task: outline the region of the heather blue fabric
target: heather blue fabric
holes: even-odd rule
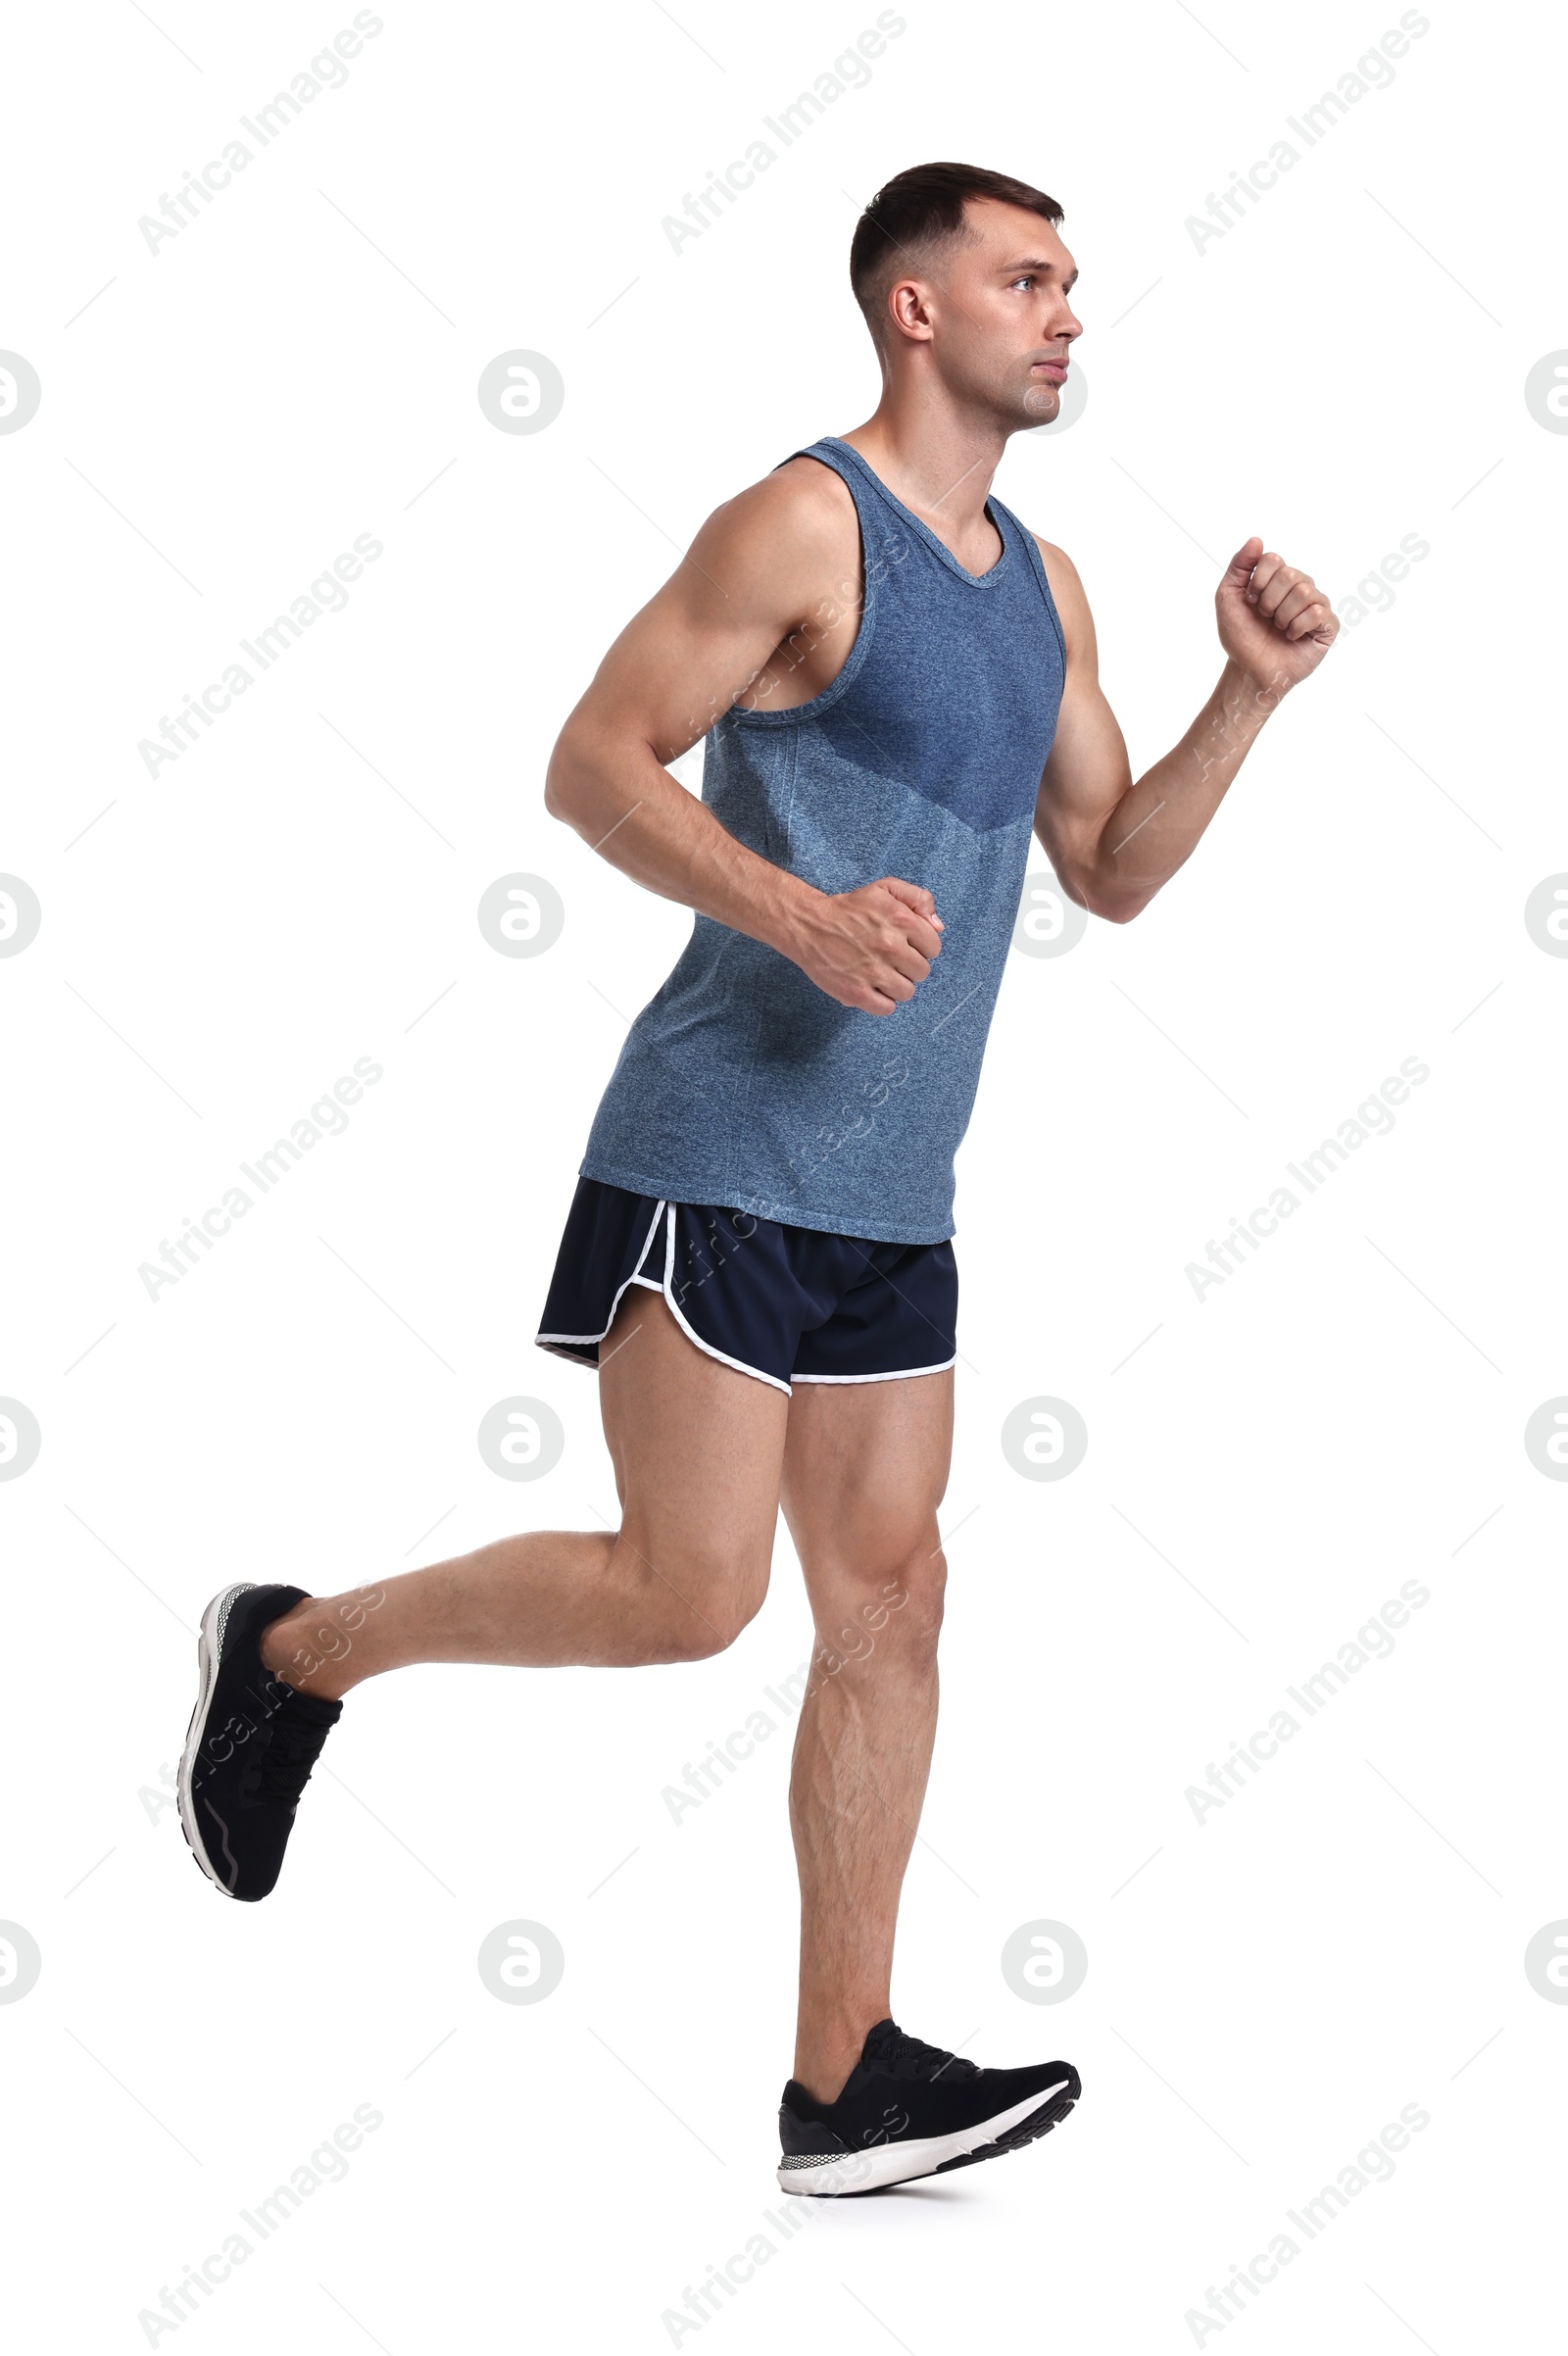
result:
[[[953,1235],[954,1155],[968,1124],[998,988],[1020,900],[1041,772],[1053,742],[1065,669],[1061,632],[1038,549],[1029,531],[994,497],[987,506],[1004,546],[992,570],[972,575],[845,442],[827,437],[804,452],[844,478],[858,514],[866,588],[858,638],[840,675],[816,698],[788,712],[727,710],[707,738],[702,798],[729,831],[756,853],[832,894],[892,874],[928,887],[945,923],[943,952],[912,999],[885,1017],[839,1006],[779,953],[701,914],[670,976],[632,1025],[594,1121],[580,1173],[651,1198],[735,1208],[774,1221],[876,1241],[934,1244]]]

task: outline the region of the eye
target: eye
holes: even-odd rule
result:
[[[1023,287],[1032,287],[1035,281],[1034,273],[1024,273],[1010,282],[1010,288]]]

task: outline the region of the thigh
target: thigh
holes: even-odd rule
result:
[[[635,1283],[628,1288],[599,1354],[601,1411],[621,1503],[624,1535],[656,1566],[695,1570],[755,1589],[753,1608],[765,1586],[777,1517],[789,1400],[784,1392],[709,1356],[682,1332],[661,1294]]]
[[[836,1641],[836,1620],[843,1612],[860,1613],[893,1581],[936,1607],[944,1578],[936,1512],[946,1489],[952,1446],[954,1378],[950,1370],[881,1382],[798,1385],[790,1403],[781,1497],[820,1632]]]

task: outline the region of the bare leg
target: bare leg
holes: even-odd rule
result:
[[[624,1517],[618,1533],[534,1532],[495,1542],[463,1556],[338,1596],[309,1599],[272,1624],[262,1642],[265,1666],[302,1691],[335,1699],[368,1677],[417,1661],[624,1666],[704,1658],[728,1644],[760,1604],[768,1580],[789,1401],[782,1393],[705,1354],[683,1335],[660,1294],[632,1285],[602,1350],[601,1407]]]
[[[899,1896],[925,1791],[938,1710],[937,1647],[946,1572],[935,1514],[946,1485],[953,1424],[952,1372],[877,1383],[797,1386],[790,1405],[783,1487],[784,1509],[803,1564],[817,1635],[810,1689],[799,1721],[791,1782],[791,1815],[802,1891],[800,2000],[795,2076],[819,2101],[836,2100],[873,2023],[889,2015],[891,1967]]]

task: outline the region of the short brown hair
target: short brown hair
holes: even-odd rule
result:
[[[1051,196],[1009,175],[956,163],[940,162],[914,167],[895,176],[869,200],[858,220],[851,246],[850,270],[852,289],[875,339],[884,327],[879,307],[894,272],[911,260],[928,260],[932,251],[965,236],[963,210],[968,200],[991,199],[1032,211],[1054,226],[1064,219],[1062,209]]]

